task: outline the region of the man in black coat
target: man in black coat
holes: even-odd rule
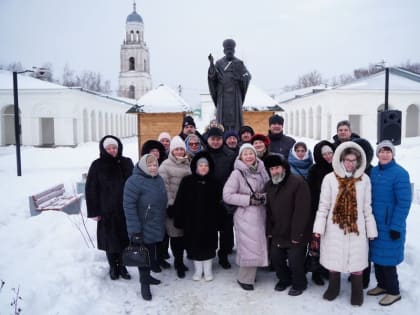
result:
[[[307,288],[307,283],[304,266],[307,244],[310,239],[312,230],[311,221],[310,193],[308,185],[301,176],[290,173],[290,167],[287,161],[280,156],[276,155],[270,155],[264,161],[266,167],[271,179],[266,185],[267,208],[266,231],[268,237],[272,239],[271,248],[271,260],[279,280],[275,287],[275,291],[283,291],[290,285],[289,295],[294,296],[300,295]]]
[[[121,141],[116,137],[107,134],[99,143],[100,157],[93,162],[90,167],[88,172],[85,191],[87,210],[88,217],[97,221],[97,235],[98,249],[106,251],[106,253],[110,268],[109,275],[112,280],[118,279],[119,275],[126,280],[131,278],[126,269],[121,263],[121,254],[123,250],[129,243],[127,232],[126,221],[123,208],[123,193],[125,182],[132,173],[133,167],[132,159],[122,156],[123,147]]]
[[[290,150],[293,146],[296,141],[291,137],[285,135],[283,130],[284,118],[276,114],[269,118],[269,132],[268,136],[270,139],[270,146],[269,151],[272,153],[277,153],[283,156],[287,161]]]
[[[334,143],[335,149],[339,145],[344,142],[353,140],[361,137],[357,134],[352,132],[351,130],[351,126],[350,121],[346,120],[342,120],[337,123],[337,134],[333,136]]]
[[[216,127],[212,127],[208,133],[208,141],[207,151],[214,162],[215,168],[213,176],[218,180],[219,180],[223,187],[231,173],[233,169],[233,164],[236,156],[235,153],[223,145],[223,131]],[[219,256],[219,264],[225,269],[232,268],[227,257],[232,251],[234,243],[233,228],[233,216],[226,212],[222,220],[222,227],[220,232],[218,258]]]

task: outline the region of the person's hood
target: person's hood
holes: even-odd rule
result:
[[[106,135],[101,139],[99,143],[99,147],[100,157],[115,159],[109,154],[108,154],[103,146],[103,144],[106,138],[111,138],[118,142],[118,153],[116,157],[114,158],[120,158],[122,155],[123,150],[123,146],[119,138],[116,137],[112,135]]]
[[[320,166],[326,166],[330,165],[329,163],[325,161],[325,160],[322,156],[321,150],[323,146],[327,146],[331,148],[334,153],[335,148],[333,144],[330,142],[326,140],[322,140],[315,145],[313,154],[315,163]]]
[[[214,162],[209,153],[205,151],[200,151],[202,152],[197,153],[192,160],[190,165],[191,171],[192,174],[196,174],[197,164],[197,163],[200,158],[204,158],[208,161],[209,167],[209,171],[207,175],[208,176],[209,176],[213,175],[214,171]]]
[[[348,148],[353,148],[359,151],[361,155],[361,163],[355,171],[353,175],[354,178],[358,178],[358,177],[362,176],[365,171],[366,165],[366,156],[361,146],[356,143],[352,141],[346,141],[338,146],[335,151],[333,158],[332,164],[334,172],[340,177],[342,178],[346,177],[345,171],[342,166],[340,161],[340,157],[343,151]]]
[[[160,154],[160,156],[158,160],[159,165],[162,163],[165,158],[166,153],[163,144],[156,140],[147,140],[143,145],[141,151],[141,156],[142,156],[149,153],[153,149],[158,149]]]

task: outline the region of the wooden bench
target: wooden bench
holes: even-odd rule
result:
[[[29,201],[30,211],[31,215],[38,215],[41,211],[50,210],[62,211],[69,214],[75,214],[80,213],[81,205],[81,194],[71,195],[65,194],[65,189],[63,184],[59,184],[42,192],[35,195],[29,196]]]

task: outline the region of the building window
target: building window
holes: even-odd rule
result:
[[[134,40],[134,33],[132,30],[130,33],[130,41],[133,42]]]
[[[148,60],[144,59],[144,72],[148,72],[148,66],[147,61]]]
[[[134,57],[130,57],[129,60],[129,70],[135,70],[135,59]]]
[[[133,99],[135,99],[135,88],[132,84],[129,88],[128,98]]]
[[[140,42],[140,36],[139,31],[136,31],[136,41],[139,42]]]

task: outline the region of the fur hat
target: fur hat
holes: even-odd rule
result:
[[[103,141],[103,146],[105,150],[106,148],[106,147],[110,145],[115,145],[118,149],[118,143],[114,138],[108,137]]]
[[[278,124],[283,125],[284,123],[284,119],[283,117],[276,114],[272,116],[269,119],[269,125],[276,124]]]
[[[286,173],[286,174],[290,173],[290,167],[288,162],[283,156],[276,154],[269,154],[263,161],[267,172],[270,176],[270,168],[273,167],[277,166],[281,166],[285,169]]]
[[[246,125],[242,126],[239,130],[239,138],[244,132],[248,132],[253,136],[255,134],[254,129],[253,131],[252,127]]]
[[[251,149],[254,153],[256,157],[257,155],[257,153],[255,149],[251,144],[247,143],[246,143],[242,145],[239,150],[238,157],[239,158],[240,158],[242,154],[245,149]]]
[[[170,134],[166,132],[161,132],[163,133],[160,133],[158,137],[158,141],[161,141],[163,139],[168,139],[170,142],[171,138]]]
[[[177,148],[184,148],[182,149],[186,150],[186,148],[184,140],[179,136],[176,136],[171,140],[170,145],[170,152]]]
[[[256,134],[251,138],[251,142],[249,143],[253,144],[255,142],[253,141],[259,140],[263,142],[266,148],[270,145],[270,141],[269,137],[266,136],[262,134]]]
[[[377,146],[376,151],[376,155],[378,158],[379,152],[382,148],[389,148],[392,152],[393,157],[395,157],[396,153],[395,147],[390,140],[382,140]]]
[[[194,120],[191,116],[185,116],[183,119],[182,128],[183,128],[190,125],[194,126],[195,129],[196,126]]]
[[[213,137],[219,137],[223,138],[223,132],[220,128],[216,127],[213,127],[209,129],[208,134],[208,138]]]

